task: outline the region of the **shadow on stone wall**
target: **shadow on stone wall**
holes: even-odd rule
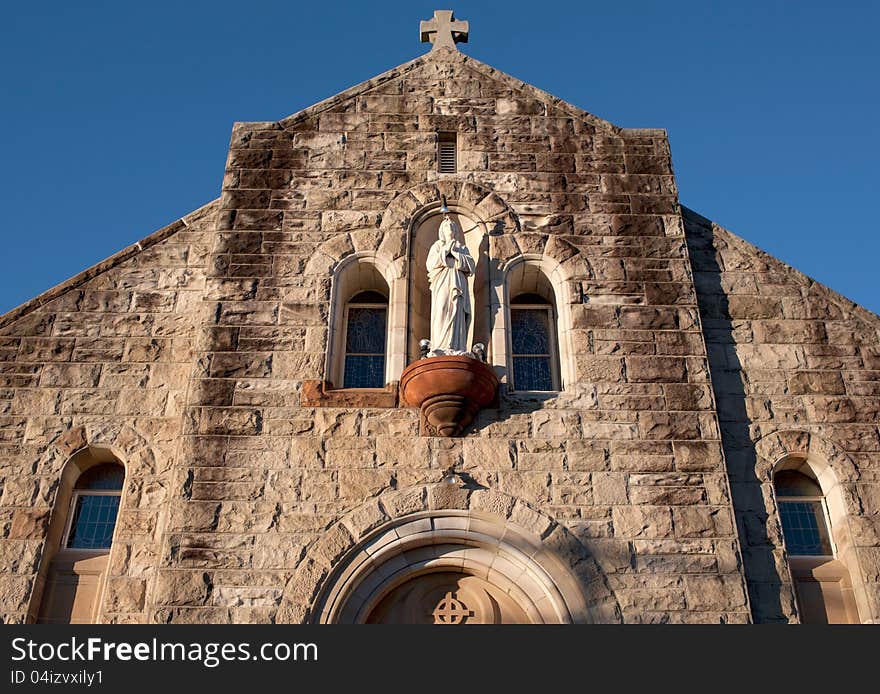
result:
[[[722,283],[722,270],[718,263],[718,251],[712,221],[682,207],[687,243],[693,269],[699,308],[706,344],[727,469],[731,485],[732,503],[742,550],[753,620],[758,623],[789,622],[782,605],[783,585],[778,572],[772,544],[767,527],[768,515],[760,481],[756,475],[757,455],[750,433],[750,421],[746,408],[746,396],[742,367],[735,350],[734,328],[729,311],[729,300]]]

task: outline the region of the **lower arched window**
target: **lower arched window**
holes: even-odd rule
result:
[[[69,461],[63,472],[33,598],[31,619],[40,623],[85,624],[97,622],[100,618],[100,607],[120,505],[125,476],[124,467],[105,450],[83,449]]]
[[[386,345],[388,302],[386,297],[376,291],[366,291],[356,294],[346,305],[345,320],[343,388],[382,388],[385,384]]]
[[[553,303],[538,294],[524,293],[514,297],[510,305],[510,337],[513,389],[519,391],[560,391],[558,347],[556,341],[557,323]]]
[[[796,458],[786,462],[773,476],[774,492],[801,623],[858,623],[858,612],[848,569],[838,556],[827,500],[817,477],[806,461]]]

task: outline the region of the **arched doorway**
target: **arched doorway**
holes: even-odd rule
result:
[[[498,519],[456,509],[413,514],[386,524],[350,550],[329,576],[316,604],[312,620],[322,623],[399,623],[423,624],[568,623],[582,620],[587,610],[578,583],[555,554],[543,547],[539,539]]]

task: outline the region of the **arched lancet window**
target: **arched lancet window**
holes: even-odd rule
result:
[[[326,379],[335,388],[383,389],[395,376],[394,372],[402,362],[402,349],[393,350],[395,336],[400,337],[403,332],[401,299],[391,289],[396,279],[388,279],[390,268],[378,264],[376,258],[350,257],[336,269],[333,279],[332,306],[330,318],[330,333]]]
[[[385,384],[388,299],[377,291],[365,291],[357,294],[346,304],[345,317],[345,349],[343,371],[343,388],[382,388]]]
[[[773,475],[773,487],[801,623],[856,623],[860,621],[849,570],[839,555],[840,549],[835,542],[832,520],[833,516],[819,477],[805,459],[796,457],[784,461]],[[841,512],[838,508],[838,521]]]
[[[87,448],[74,455],[63,470],[31,605],[30,619],[42,623],[87,624],[100,620],[100,606],[121,500],[125,476],[124,467],[105,449]]]
[[[554,304],[543,296],[535,293],[521,293],[511,299],[510,310],[510,336],[512,371],[512,386],[515,391],[560,391],[559,362],[556,329],[557,322]],[[553,289],[548,287],[551,295]]]
[[[503,280],[505,284],[507,337],[505,347],[507,368],[508,386],[512,391],[527,391],[550,392],[563,390],[565,383],[563,376],[566,364],[561,363],[560,354],[564,352],[559,338],[565,334],[566,324],[559,312],[559,296],[547,272],[559,279],[559,269],[543,258],[522,257],[512,262],[505,272]]]

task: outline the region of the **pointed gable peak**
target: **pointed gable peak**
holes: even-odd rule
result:
[[[406,94],[411,97],[432,96],[426,92],[419,94],[419,82],[461,80],[483,80],[503,86],[504,90],[544,104],[547,109],[555,109],[567,116],[579,119],[598,129],[618,133],[621,128],[549,93],[514,77],[477,59],[462,53],[454,47],[442,46],[433,48],[426,53],[289,116],[278,122],[285,129],[296,127],[304,121],[330,110],[341,108],[344,104],[372,92],[379,94],[403,93],[403,86],[397,91],[392,85],[396,82],[411,80],[413,84],[406,87]],[[476,108],[479,101],[485,108],[485,98],[478,94],[471,97]],[[467,109],[467,105],[462,103],[458,110]],[[459,97],[463,103],[468,97]],[[496,88],[486,92],[498,92]]]
[[[419,27],[420,41],[432,43],[431,49],[426,53],[289,116],[277,122],[284,129],[296,128],[305,121],[326,111],[343,108],[345,104],[371,92],[380,95],[404,94],[412,98],[436,96],[438,90],[443,92],[442,98],[449,99],[454,91],[444,84],[457,79],[473,81],[485,80],[502,85],[502,89],[470,90],[468,95],[459,94],[455,112],[460,115],[467,112],[468,107],[464,100],[473,99],[475,109],[486,108],[486,98],[506,90],[510,95],[519,96],[544,104],[545,114],[555,108],[561,115],[579,119],[593,127],[608,132],[618,133],[623,129],[549,93],[509,75],[477,59],[459,52],[456,44],[468,42],[470,28],[468,22],[457,19],[452,10],[435,10],[431,19],[421,21]],[[395,90],[393,84],[409,79],[413,82]],[[436,112],[428,115],[445,115]],[[505,101],[497,105],[503,108]]]

